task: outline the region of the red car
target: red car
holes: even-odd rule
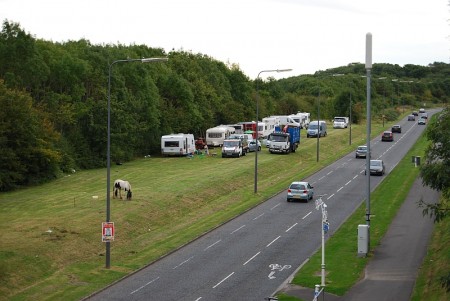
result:
[[[393,135],[392,131],[384,131],[381,138],[382,141],[393,141],[394,139],[393,140]]]

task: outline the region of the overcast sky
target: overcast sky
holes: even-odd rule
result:
[[[72,40],[87,39],[93,44],[144,44],[150,47],[162,48],[167,52],[181,50],[204,54],[226,63],[238,64],[243,72],[252,79],[256,78],[261,70],[293,68],[291,73],[262,73],[260,77],[272,76],[276,78],[295,76],[346,65],[352,62],[365,62],[365,35],[370,32],[373,37],[373,63],[379,63],[427,65],[434,62],[450,63],[450,13],[449,0],[246,0],[126,0],[0,0],[0,20],[19,23],[24,30],[39,39],[61,42]]]

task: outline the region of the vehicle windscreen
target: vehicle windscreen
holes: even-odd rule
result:
[[[379,161],[372,161],[370,164],[370,166],[376,167],[381,166],[381,162]]]
[[[270,141],[277,142],[284,142],[286,141],[286,137],[284,136],[275,135],[271,135]]]
[[[239,143],[238,141],[224,141],[224,142],[223,146],[226,147],[236,147],[240,144]]]
[[[290,188],[290,189],[299,190],[304,190],[305,188],[305,186],[300,184],[292,184]]]
[[[308,128],[309,129],[313,130],[317,130],[318,126],[317,124],[310,124]]]

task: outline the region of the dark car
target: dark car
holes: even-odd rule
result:
[[[384,131],[381,138],[382,141],[392,141],[394,140],[392,131]]]
[[[410,121],[415,121],[415,115],[411,114],[410,116],[409,114],[407,120]]]
[[[392,132],[395,133],[393,132],[401,133],[401,126],[399,125],[393,125],[391,129]]]
[[[370,171],[370,175],[379,175],[381,176],[385,174],[385,166],[383,160],[370,160],[370,168],[369,166]]]
[[[418,112],[416,111],[414,111],[413,110],[412,115],[417,116],[418,116]]]

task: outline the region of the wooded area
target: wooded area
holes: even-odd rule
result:
[[[0,166],[0,191],[8,191],[21,186],[41,183],[78,169],[106,167],[108,81],[110,64],[116,60],[132,58],[169,57],[169,61],[152,64],[130,63],[115,64],[111,74],[111,162],[121,162],[149,154],[160,154],[160,136],[172,133],[192,133],[197,137],[213,126],[254,120],[256,116],[256,96],[259,103],[259,117],[309,111],[314,119],[320,106],[320,119],[330,119],[334,116],[348,116],[351,105],[353,122],[361,122],[365,115],[366,84],[364,64],[358,63],[317,72],[313,75],[302,75],[279,80],[252,80],[240,70],[239,65],[228,65],[203,54],[196,54],[180,50],[167,53],[162,49],[139,45],[93,45],[87,40],[56,42],[37,39],[14,22],[4,21],[0,35],[0,145],[2,155]],[[414,108],[439,102],[448,102],[450,98],[450,64],[435,62],[427,66],[410,65],[374,64],[372,72],[372,116],[379,119],[383,115],[393,120],[405,106]]]

